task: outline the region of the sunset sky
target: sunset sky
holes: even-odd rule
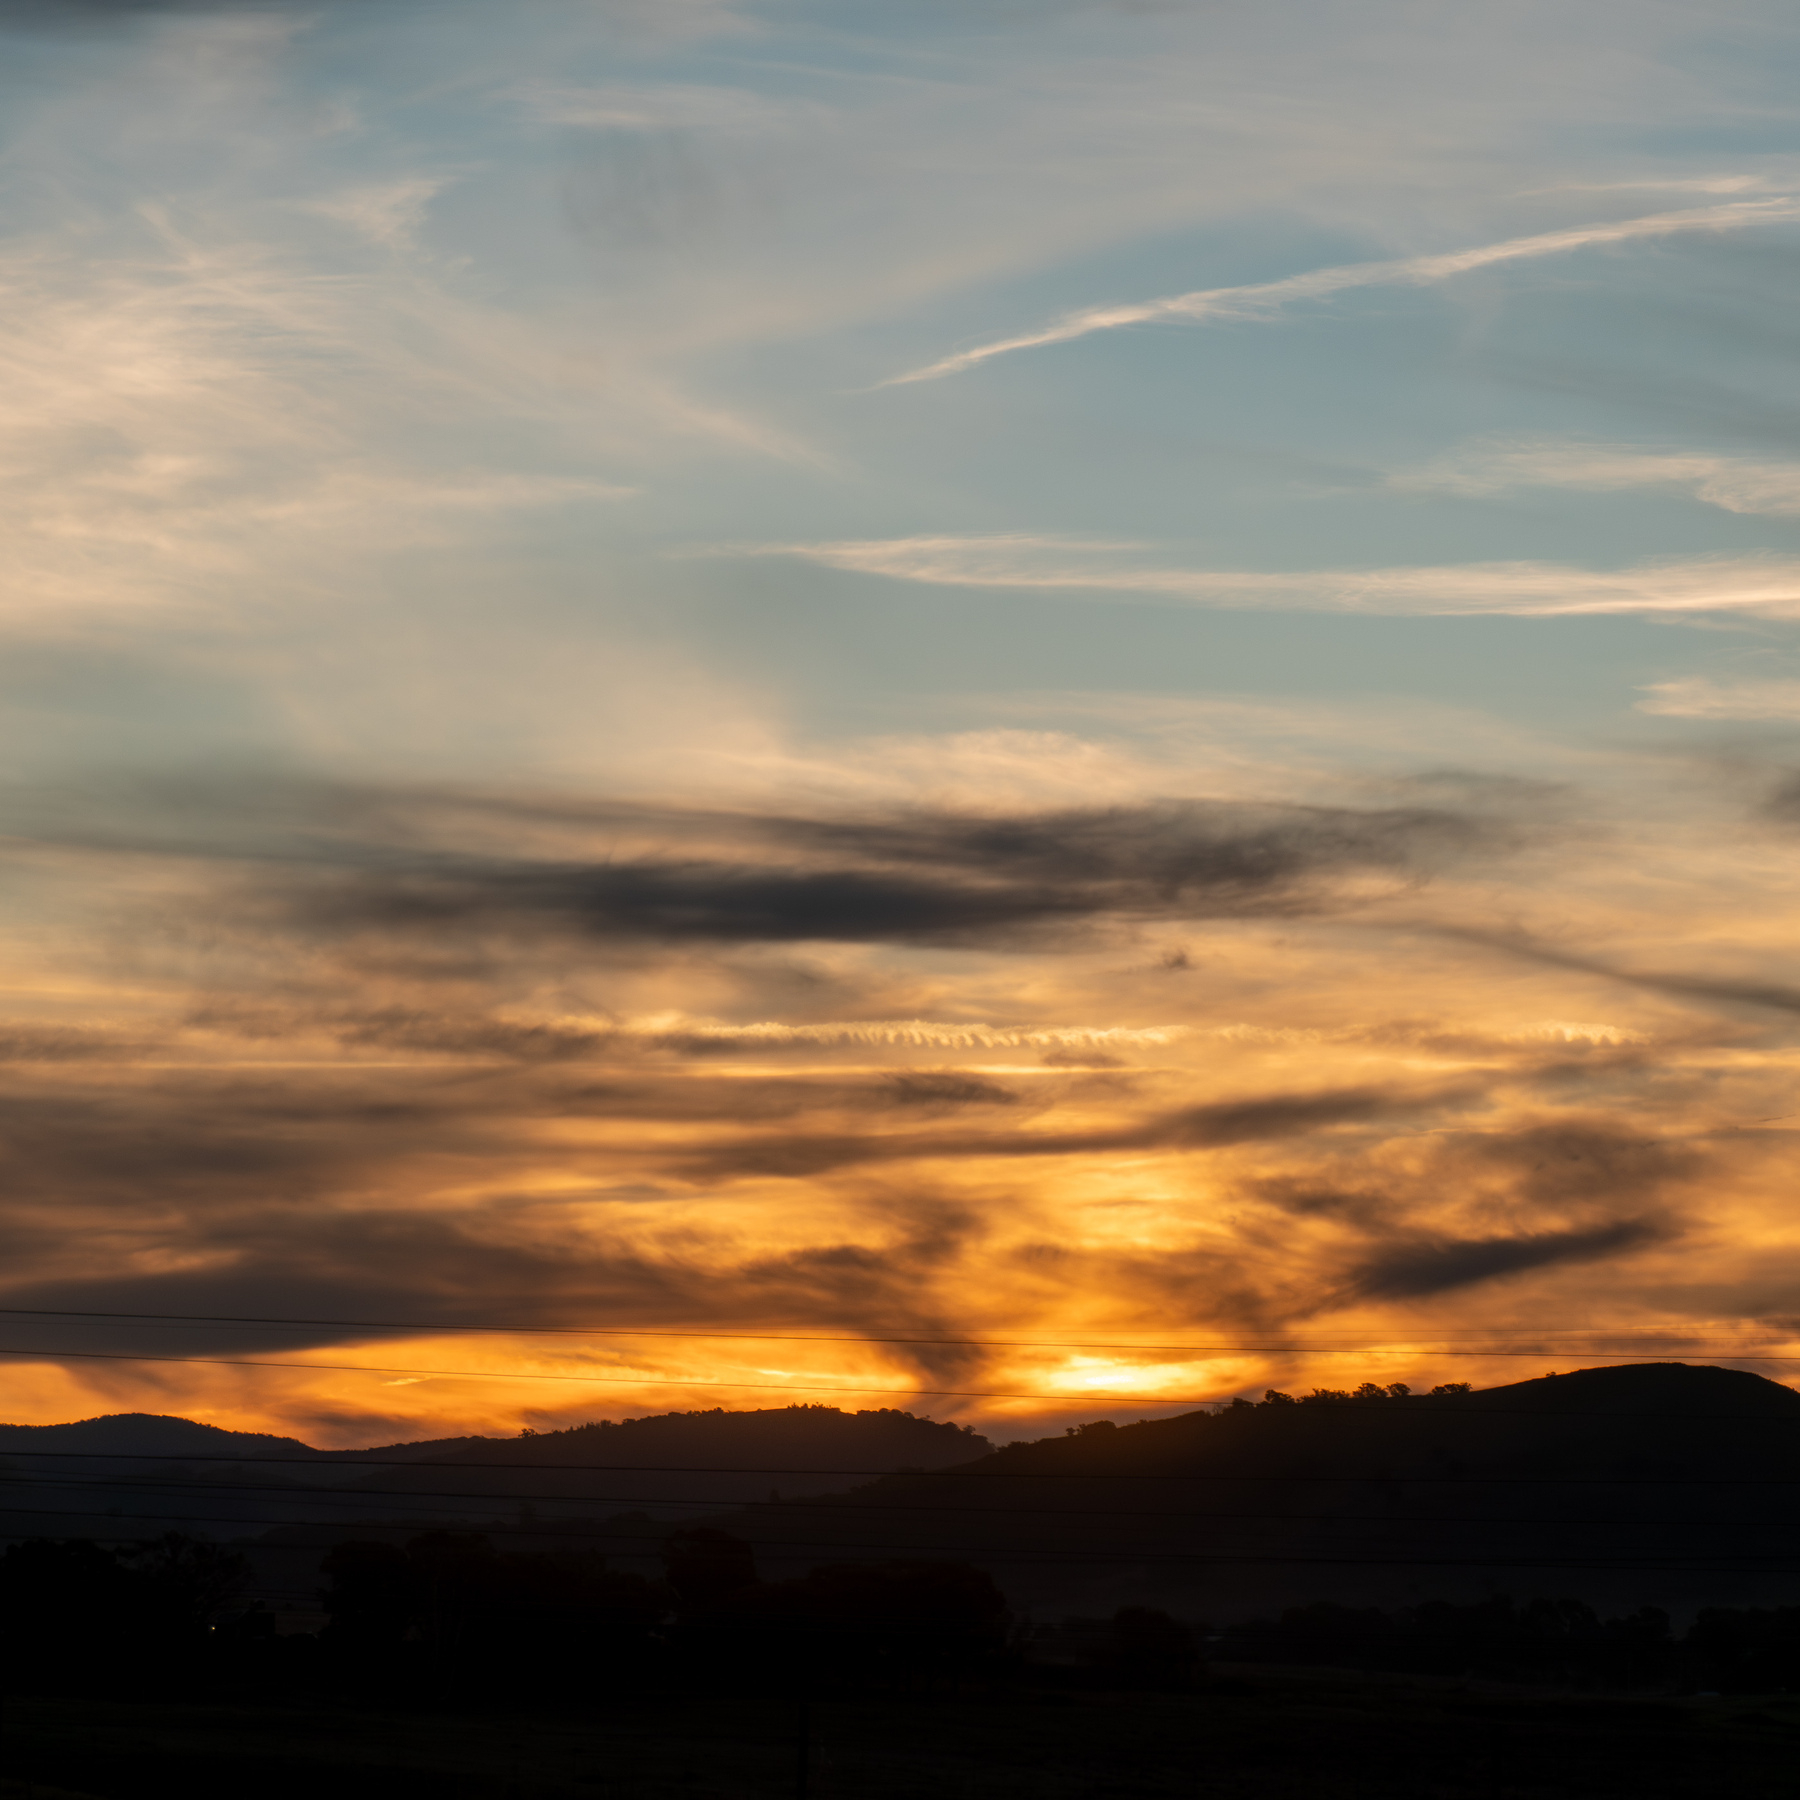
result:
[[[1800,1380],[1800,14],[1774,0],[1110,0],[318,0],[291,7],[0,0],[0,978],[4,983],[3,1419],[31,1423],[146,1410],[345,1445],[722,1405],[901,1406],[1007,1437],[1277,1388],[1517,1379],[1615,1357],[1720,1361]]]

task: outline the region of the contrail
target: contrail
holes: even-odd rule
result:
[[[1446,253],[1338,266],[1257,284],[1202,290],[1140,302],[1082,309],[1038,330],[977,346],[876,384],[885,387],[938,379],[1012,352],[1070,341],[1090,334],[1164,319],[1254,318],[1265,316],[1291,301],[1320,297],[1355,288],[1382,285],[1428,285],[1492,264],[1554,255],[1595,245],[1696,230],[1720,229],[1800,218],[1800,199],[1781,197],[1654,214],[1611,223],[1574,227]]]

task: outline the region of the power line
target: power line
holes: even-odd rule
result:
[[[880,1388],[841,1383],[774,1383],[746,1381],[729,1377],[701,1380],[616,1375],[596,1376],[525,1372],[425,1369],[376,1365],[347,1365],[237,1358],[218,1358],[0,1347],[0,1354],[48,1361],[99,1360],[181,1365],[241,1367],[302,1371],[367,1373],[433,1379],[526,1381],[620,1387],[787,1392],[817,1392],[878,1395],[902,1399],[948,1397],[1103,1405],[1207,1407],[1228,1405],[1233,1396],[1131,1396],[1088,1393],[1072,1394],[914,1388]],[[1800,1361],[1796,1358],[1758,1358],[1771,1361]],[[1347,1396],[1344,1404],[1369,1404]],[[1485,1416],[1495,1416],[1500,1409],[1488,1409]]]
[[[1622,1357],[1660,1346],[1696,1352],[1720,1349],[1717,1340],[1696,1341],[1679,1333],[1649,1333],[1630,1348],[1611,1353],[1571,1342],[1580,1335],[1618,1341],[1632,1334],[1595,1328],[1582,1333],[1559,1332],[1555,1341],[1538,1341],[1523,1349],[1476,1346],[1441,1348],[1414,1344],[1294,1343],[1286,1341],[1206,1344],[1128,1343],[1082,1340],[1024,1340],[929,1337],[882,1333],[848,1334],[678,1330],[656,1327],[605,1327],[486,1324],[241,1315],[203,1315],[113,1311],[0,1307],[0,1317],[67,1318],[129,1323],[407,1331],[425,1335],[448,1333],[813,1343],[881,1344],[927,1347],[1086,1350],[1180,1354],[1429,1355],[1531,1357],[1556,1354],[1571,1346],[1581,1354]],[[1730,1346],[1725,1354],[1761,1355],[1755,1347]],[[1761,1360],[1800,1362],[1800,1356],[1770,1356]],[[1775,1341],[1793,1343],[1792,1333]],[[1435,1333],[1438,1338],[1469,1334]]]
[[[1154,1481],[1345,1484],[1357,1483],[1449,1485],[1760,1486],[1800,1486],[1800,1477],[1626,1477],[1402,1475],[1376,1474],[1304,1475],[988,1469],[964,1465],[938,1469],[854,1469],[759,1465],[645,1465],[456,1460],[433,1458],[374,1458],[355,1453],[319,1452],[316,1457],[251,1456],[231,1457],[146,1452],[5,1450],[0,1438],[0,1452],[26,1459],[149,1461],[167,1464],[286,1465],[314,1468],[340,1454],[347,1459],[333,1466],[353,1468],[459,1469],[626,1473],[856,1477],[869,1481],[894,1477],[909,1479]],[[279,1491],[328,1493],[340,1490],[285,1487]],[[1532,1415],[1527,1416],[1629,1417],[1625,1414]],[[1729,1418],[1752,1418],[1767,1424],[1761,1415],[1723,1415]],[[371,1493],[397,1495],[399,1490],[367,1490]],[[235,1484],[220,1484],[225,1491],[235,1491]],[[1661,1415],[1711,1418],[1717,1415]],[[14,1427],[29,1430],[57,1427]]]
[[[872,1512],[922,1515],[973,1514],[990,1518],[1074,1518],[1103,1517],[1242,1522],[1325,1522],[1402,1527],[1480,1525],[1629,1527],[1689,1529],[1692,1521],[1620,1518],[1528,1518],[1482,1515],[1382,1515],[1362,1513],[1231,1512],[1105,1507],[980,1507],[857,1500],[843,1506],[844,1495],[790,1496],[773,1502],[652,1495],[476,1493],[436,1489],[405,1490],[318,1489],[309,1498],[363,1502],[470,1500],[498,1505],[541,1504],[675,1505],[711,1509],[777,1506],[826,1512],[840,1519]],[[5,1489],[60,1492],[72,1488],[129,1489],[150,1493],[196,1492],[217,1497],[256,1493],[300,1497],[292,1486],[231,1485],[225,1488],[210,1483],[72,1479],[43,1483],[0,1477],[0,1519],[13,1510],[4,1504]],[[1777,1519],[1728,1521],[1731,1529],[1791,1529],[1792,1516]],[[321,1519],[315,1524],[378,1523],[382,1521]],[[254,1526],[265,1521],[247,1517],[241,1522]]]
[[[811,1540],[762,1539],[751,1542],[752,1550],[795,1549],[811,1555],[848,1550],[882,1552],[905,1551],[924,1561],[951,1554],[1007,1561],[1139,1563],[1198,1565],[1241,1564],[1397,1567],[1654,1569],[1665,1571],[1732,1568],[1745,1573],[1800,1570],[1793,1556],[1743,1566],[1742,1561],[1728,1565],[1715,1558],[1637,1560],[1554,1557],[1333,1557],[1217,1554],[1144,1550],[1031,1551],[985,1546],[843,1542],[823,1545]],[[475,1535],[487,1536],[562,1537],[592,1541],[663,1543],[660,1535],[568,1529],[536,1524],[529,1526],[489,1526]],[[16,1515],[189,1523],[244,1524],[239,1520],[192,1514],[97,1513],[54,1509],[12,1509]],[[265,1526],[319,1528],[327,1522],[312,1520],[269,1520],[256,1522]],[[372,1529],[409,1530],[409,1525],[366,1521]],[[312,1548],[300,1545],[261,1545],[266,1550]],[[1727,1522],[1714,1529],[1733,1530]]]
[[[720,1378],[705,1381],[631,1376],[587,1376],[501,1371],[450,1370],[288,1362],[259,1359],[191,1357],[0,1347],[0,1355],[38,1358],[46,1361],[99,1360],[332,1372],[354,1372],[436,1379],[525,1381],[632,1387],[671,1387],[712,1391],[724,1389],[785,1392],[827,1392],[882,1395],[898,1398],[953,1397],[1154,1406],[1223,1404],[1221,1397],[1187,1397],[1155,1398],[1086,1394],[1042,1394],[918,1388],[880,1388],[837,1383],[769,1383]]]

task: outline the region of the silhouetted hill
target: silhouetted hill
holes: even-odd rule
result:
[[[848,1413],[821,1405],[756,1411],[676,1413],[502,1439],[475,1436],[326,1452],[293,1438],[235,1432],[176,1418],[126,1414],[54,1426],[0,1426],[0,1474],[7,1488],[0,1506],[0,1536],[154,1536],[171,1529],[222,1538],[285,1528],[289,1540],[313,1543],[380,1524],[469,1526],[603,1517],[627,1508],[665,1519],[765,1498],[773,1490],[805,1494],[839,1493],[870,1473],[962,1462],[992,1447],[969,1429],[891,1410]]]
[[[968,1461],[993,1447],[970,1429],[888,1409],[849,1414],[825,1405],[803,1405],[777,1409],[678,1413],[592,1424],[505,1440],[472,1440],[444,1456],[429,1456],[406,1468],[382,1470],[363,1479],[362,1493],[432,1496],[454,1488],[473,1503],[467,1510],[492,1514],[495,1502],[531,1505],[546,1514],[620,1505],[651,1510],[699,1501],[723,1504],[761,1501],[771,1493],[810,1495],[844,1491],[859,1475],[902,1469],[933,1469]]]
[[[278,1456],[313,1458],[325,1455],[295,1438],[235,1431],[174,1416],[128,1413],[52,1425],[0,1424],[0,1454],[76,1452],[119,1457],[140,1455],[229,1457]]]
[[[1430,1596],[1573,1592],[1610,1606],[1789,1603],[1800,1598],[1800,1394],[1750,1373],[1674,1363],[1583,1370],[1478,1392],[1263,1402],[1120,1426],[1094,1423],[1057,1438],[1010,1445],[948,1474],[888,1477],[835,1499],[757,1507],[728,1525],[757,1544],[768,1567],[805,1566],[824,1556],[963,1555],[991,1569],[1016,1599],[1054,1610],[1098,1612],[1141,1599],[1217,1620],[1316,1599],[1395,1606]]]
[[[754,1542],[764,1573],[780,1577],[828,1561],[913,1556],[968,1559],[990,1569],[1017,1602],[1051,1612],[1109,1613],[1119,1603],[1145,1603],[1219,1621],[1315,1600],[1386,1606],[1499,1592],[1577,1594],[1606,1609],[1800,1603],[1800,1394],[1750,1373],[1673,1363],[1584,1370],[1476,1392],[1284,1398],[1120,1426],[1105,1422],[996,1450],[967,1430],[895,1412],[846,1413],[827,1407],[681,1413],[501,1440],[476,1437],[324,1453],[296,1441],[132,1415],[65,1426],[0,1428],[8,1485],[5,1536],[151,1536],[177,1528],[228,1538],[261,1533],[288,1586],[310,1588],[309,1556],[339,1537],[398,1537],[431,1526],[492,1529],[506,1545],[600,1549],[627,1567],[654,1568],[661,1535],[673,1521],[718,1523]],[[93,1461],[45,1455],[46,1444],[94,1445]]]

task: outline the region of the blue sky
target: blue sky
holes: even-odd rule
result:
[[[1793,440],[1800,30],[1775,4],[991,3],[526,0],[514,5],[116,6],[0,6],[0,500],[6,539],[0,768],[16,869],[6,933],[22,1095],[134,1144],[154,1092],[189,1156],[131,1183],[72,1159],[19,1213],[18,1293],[283,1313],[279,1257],[316,1270],[308,1307],[368,1310],[354,1271],[377,1264],[398,1317],[623,1312],[643,1324],[930,1322],[945,1334],[1255,1321],[1287,1346],[1273,1359],[1101,1364],[1093,1391],[1175,1395],[1334,1372],[1322,1319],[1410,1369],[1476,1301],[1494,1333],[1591,1307],[1592,1328],[1785,1344],[1787,1289],[1745,1274],[1788,1256],[1779,1167],[1791,1045],[1789,764],[1800,707],[1800,449]],[[939,1144],[899,1188],[770,1164],[657,1164],[659,1132],[739,1133],[744,1116],[679,1058],[698,1032],[804,1121],[796,1081],[930,1095]],[[868,835],[929,819],[930,865],[968,897],[1019,874],[977,825],[1088,842],[1098,817],[1140,834],[1052,877],[1088,894],[1080,942],[1048,936],[1041,896],[997,938],[855,910],[924,841]],[[1427,1079],[1432,1126],[1323,1123],[1320,1136],[1213,1154],[1156,1138],[1144,1198],[1118,1197],[1128,1116]],[[350,1119],[335,1081],[443,1084],[453,1070],[514,1123],[444,1167]],[[416,1415],[360,1388],[220,1389],[202,1370],[168,1405],[354,1434],[506,1404],[460,1391]],[[482,1288],[460,1250],[422,1287],[367,1246],[403,1216],[429,1235],[614,1271],[563,1293]],[[902,1294],[765,1273],[884,1255],[896,1205],[978,1218]],[[196,1170],[290,1101],[314,1122],[267,1196],[214,1193]],[[597,1145],[533,1055],[555,1053],[662,1096]],[[962,1131],[950,1072],[1070,1150],[1021,1187],[990,1140]],[[549,867],[655,874],[659,922],[543,894]],[[1611,1170],[1586,1197],[1495,1175],[1559,1131]],[[49,1359],[20,1403],[48,1417],[145,1389]],[[1206,903],[1147,898],[1131,871],[1231,839]],[[817,873],[842,850],[845,916],[741,886],[745,870]],[[1177,1251],[1211,1269],[1189,1314],[1144,1271]],[[1439,1203],[1416,1132],[1440,1135],[1470,1199]],[[1023,1273],[1039,1240],[1089,1245],[1061,1284]],[[1319,1234],[1276,1270],[1259,1207]],[[1654,1181],[1631,1161],[1646,1108],[1669,1132]],[[832,1086],[831,1131],[882,1133]],[[288,1208],[347,1221],[329,1249]],[[857,1350],[876,1385],[924,1376]],[[1307,1212],[1307,1181],[1364,1198]],[[992,1365],[999,1386],[1075,1377]],[[569,1198],[518,1225],[522,1191]]]

